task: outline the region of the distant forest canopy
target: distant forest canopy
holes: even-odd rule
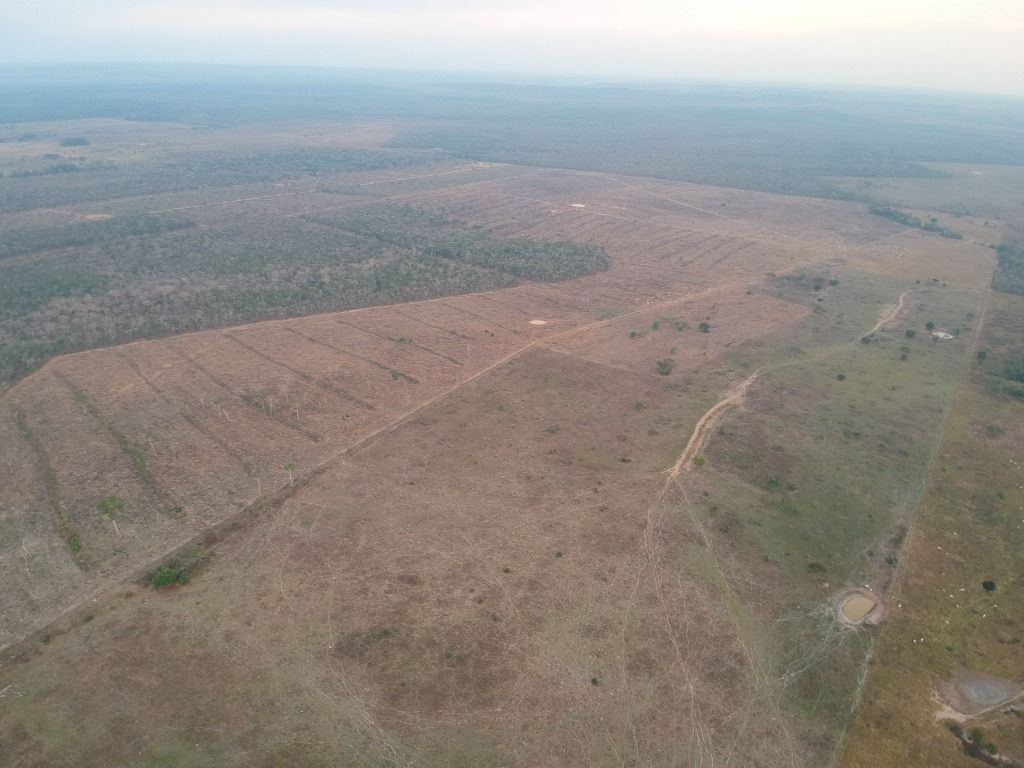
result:
[[[198,152],[174,155],[154,162],[130,164],[120,167],[112,163],[94,163],[75,166],[75,170],[90,171],[76,174],[75,181],[65,181],[58,187],[43,177],[58,173],[46,165],[37,171],[10,172],[5,179],[0,172],[0,213],[102,200],[251,183],[269,183],[310,175],[379,170],[404,167],[443,157],[437,152],[414,153],[329,147],[310,147],[241,152]]]
[[[960,234],[860,195],[842,176],[938,177],[932,162],[1024,164],[1024,101],[947,95],[767,87],[657,84],[615,85],[537,78],[502,84],[471,76],[353,73],[312,69],[111,67],[0,67],[0,216],[0,389],[57,354],[135,339],[254,321],[511,286],[523,280],[563,280],[607,268],[607,255],[588,245],[509,239],[475,229],[436,212],[381,202],[393,180],[425,175],[408,188],[447,183],[449,170],[466,159],[622,173],[776,192],[862,200],[881,216],[952,238]],[[1002,290],[1023,292],[1024,262],[1019,245],[1006,244],[993,284]],[[528,171],[480,165],[472,173],[497,174]],[[348,147],[339,137],[350,127],[359,135]],[[75,118],[137,121],[74,122]]]
[[[0,69],[0,124],[107,117],[211,126],[286,120],[382,118],[406,123],[392,143],[394,148],[438,150],[465,158],[615,172],[777,192],[850,199],[857,196],[832,184],[830,176],[937,176],[924,163],[1024,164],[1024,101],[993,97],[911,92],[734,85],[600,84],[538,78],[500,83],[492,76],[352,72],[312,69],[160,67],[109,67],[79,69],[14,67]],[[13,124],[1,138],[14,142],[23,131]]]

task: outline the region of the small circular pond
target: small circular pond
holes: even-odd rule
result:
[[[876,608],[877,602],[869,596],[859,593],[846,597],[841,603],[840,608],[843,618],[852,623],[859,623],[865,620],[870,613]]]

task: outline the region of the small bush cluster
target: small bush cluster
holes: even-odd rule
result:
[[[159,566],[154,571],[147,575],[146,579],[152,587],[158,589],[175,585],[183,585],[187,583],[197,570],[207,562],[209,555],[196,545],[183,555]]]

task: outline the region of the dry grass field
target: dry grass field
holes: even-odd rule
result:
[[[0,395],[3,483],[0,487],[0,743],[11,766],[827,766],[838,759],[878,634],[886,663],[887,627],[844,628],[834,617],[837,596],[868,584],[882,597],[919,564],[924,533],[911,535],[951,410],[973,360],[994,257],[985,245],[912,230],[848,204],[583,172],[434,161],[420,167],[342,174],[312,191],[238,189],[212,200],[188,192],[68,207],[75,215],[189,209],[200,227],[230,216],[242,222],[324,221],[350,207],[391,201],[451,216],[500,237],[600,245],[611,267],[573,279],[233,326],[57,357]],[[877,721],[871,683],[847,753],[852,767],[876,737],[862,734]],[[148,578],[161,564],[194,563],[189,583],[154,589]],[[380,126],[354,127],[352,141],[380,142]],[[925,323],[957,332],[947,343],[932,340]]]

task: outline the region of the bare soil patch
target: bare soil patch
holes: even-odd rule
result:
[[[961,671],[940,686],[941,695],[947,704],[957,713],[965,718],[974,718],[986,713],[1006,706],[1024,694],[1024,686],[1014,681],[981,672]]]

